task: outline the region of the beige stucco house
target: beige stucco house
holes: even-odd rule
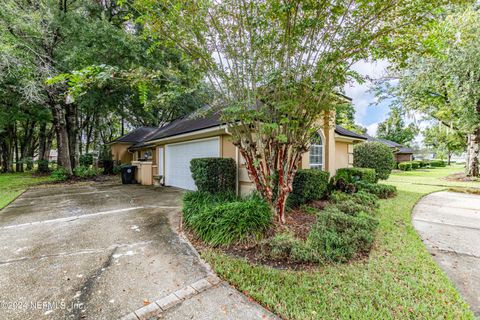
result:
[[[130,163],[137,166],[136,175],[137,182],[146,185],[151,185],[156,183],[185,189],[194,190],[195,186],[190,171],[190,160],[194,158],[209,157],[226,157],[234,159],[237,164],[237,192],[242,195],[248,194],[253,188],[242,158],[237,147],[232,144],[228,128],[219,119],[218,115],[212,115],[201,117],[187,117],[176,120],[160,128],[141,127],[115,140],[111,144],[113,159],[123,164]],[[302,159],[301,167],[329,171],[333,176],[338,168],[353,166],[353,144],[367,140],[365,136],[354,133],[339,126],[332,125],[325,128],[318,133],[321,139],[311,146],[310,151],[305,153]],[[331,117],[325,121],[332,123]]]

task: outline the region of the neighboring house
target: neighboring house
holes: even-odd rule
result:
[[[243,158],[240,154],[238,148],[233,145],[227,126],[220,121],[218,115],[199,117],[189,116],[174,121],[160,128],[141,127],[111,142],[113,159],[125,163],[130,162],[137,167],[136,179],[140,184],[151,185],[157,179],[162,178],[161,184],[192,190],[196,188],[190,172],[190,160],[194,158],[211,157],[227,157],[235,160],[238,168],[237,181],[237,187],[238,193],[243,195],[249,193],[254,187],[248,175]],[[300,168],[313,168],[328,171],[333,175],[338,168],[353,166],[353,144],[367,140],[365,136],[354,133],[339,126],[331,127],[318,131],[317,142],[311,146],[310,151],[303,156]],[[324,123],[332,123],[331,117],[323,116]]]
[[[393,141],[377,138],[368,135],[364,135],[366,136],[368,141],[373,141],[380,142],[390,147],[391,148],[395,158],[395,161],[398,163],[402,162],[411,161],[413,160],[413,149],[406,147],[403,146]]]

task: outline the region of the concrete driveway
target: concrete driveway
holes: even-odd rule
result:
[[[154,301],[192,284],[200,283],[210,272],[192,249],[176,232],[180,211],[181,191],[166,188],[156,189],[134,185],[126,186],[109,183],[91,184],[63,186],[47,186],[29,190],[0,212],[0,319],[115,319],[128,314],[144,306],[144,301]],[[208,295],[221,296],[219,300],[205,301],[209,308],[229,319],[274,317],[268,312],[225,284],[221,283],[176,305],[168,314],[171,319],[195,318],[202,306],[202,298]]]
[[[461,294],[470,305],[476,315],[480,317],[480,196],[467,194],[448,192],[436,192],[425,197],[414,207],[413,223],[419,234],[436,261],[454,283]]]

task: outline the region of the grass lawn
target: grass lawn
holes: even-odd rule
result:
[[[241,259],[234,258],[212,251],[203,253],[204,258],[209,262],[220,276],[276,313],[288,319],[474,319],[473,314],[445,275],[436,264],[424,246],[412,225],[411,212],[414,205],[425,194],[444,189],[450,186],[465,186],[480,187],[480,183],[452,182],[441,179],[446,176],[464,170],[459,165],[446,168],[424,169],[424,171],[402,172],[393,173],[387,183],[397,186],[399,192],[396,198],[381,201],[380,224],[375,245],[368,260],[340,265],[329,265],[308,271],[287,271],[252,265]]]
[[[53,180],[49,177],[43,177],[35,176],[30,173],[10,173],[6,174],[0,174],[0,210],[7,205],[22,193],[29,187],[38,184],[51,181]]]

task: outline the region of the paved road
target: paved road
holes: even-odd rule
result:
[[[0,319],[116,319],[144,306],[144,300],[154,301],[206,277],[209,271],[191,248],[177,233],[174,226],[178,226],[181,191],[166,188],[156,189],[139,186],[124,186],[110,183],[99,183],[87,185],[51,186],[30,189],[0,213]],[[205,307],[216,311],[226,319],[273,317],[266,310],[248,300],[241,294],[222,283],[174,307],[168,315],[172,319],[197,319],[198,310],[203,309],[201,297],[208,295],[219,296],[218,300],[204,301]]]
[[[424,197],[414,208],[413,222],[422,239],[437,262],[455,284],[458,290],[469,304],[476,315],[480,317],[480,196],[449,192],[437,192]]]

